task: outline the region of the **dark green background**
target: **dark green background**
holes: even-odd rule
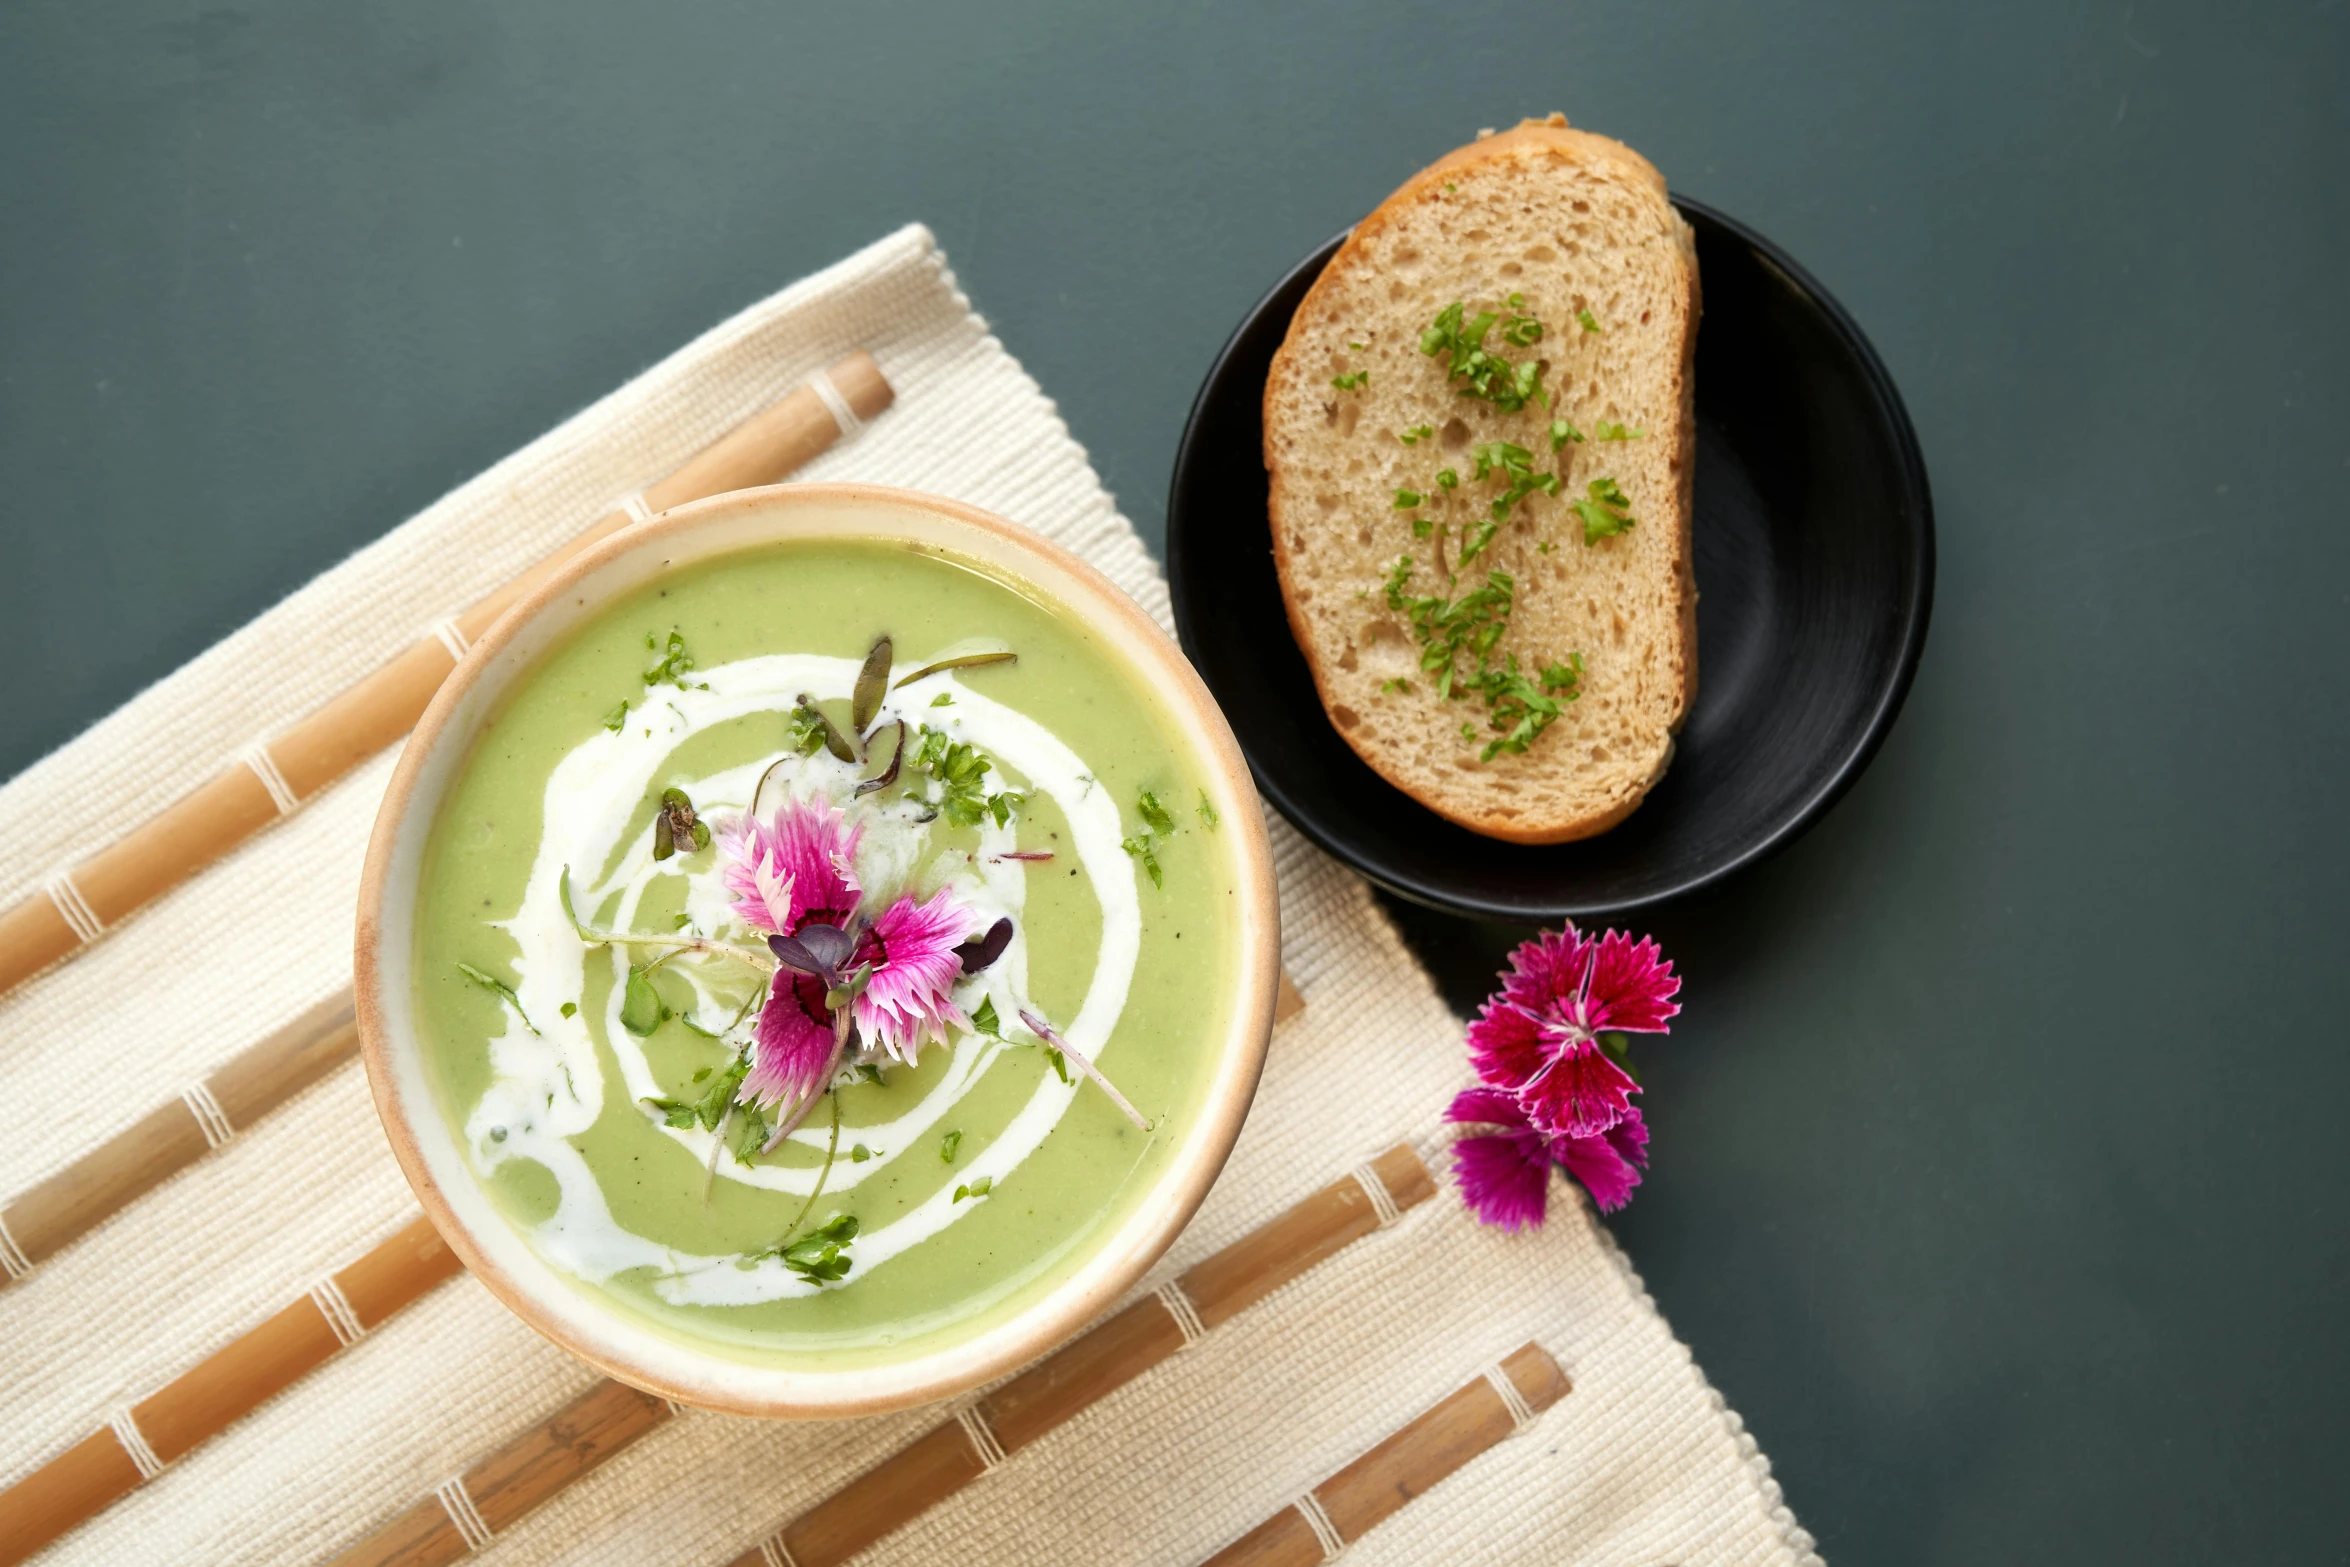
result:
[[[1684,190],[1771,234],[1851,307],[1909,398],[1937,491],[1942,566],[1932,636],[1907,710],[1871,773],[1806,841],[1726,888],[1645,918],[1687,974],[1685,1023],[1647,1053],[1657,1168],[1618,1230],[1676,1327],[1771,1451],[1798,1515],[1842,1562],[2339,1560],[2350,1432],[2342,1330],[2349,1270],[2343,788],[2350,742],[2350,381],[2345,293],[2350,17],[2343,4],[1835,4],[1299,6],[410,4],[326,7],[80,0],[0,13],[0,661],[29,677],[0,741],[11,773],[315,573],[720,317],[911,218],[935,228],[975,302],[1060,404],[1127,512],[1153,539],[1187,400],[1234,319],[1290,262],[1476,128],[1555,108],[1639,146]],[[1459,1000],[1473,1000],[1509,934],[1406,914]]]

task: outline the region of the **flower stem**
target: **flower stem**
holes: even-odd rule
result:
[[[803,1206],[776,1246],[779,1251],[791,1244],[825,1188],[836,1157],[841,1125],[841,1116],[837,1090],[828,1090],[826,1097],[831,1100],[831,1128],[826,1157],[815,1185]]]
[[[1049,1045],[1061,1052],[1064,1058],[1074,1062],[1116,1105],[1139,1129],[1147,1133],[1153,1130],[1153,1124],[1143,1117],[1086,1055],[1073,1049],[1047,1021],[1024,1007],[1019,1014],[1023,1023]]]

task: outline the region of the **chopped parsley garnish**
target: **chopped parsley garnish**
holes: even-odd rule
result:
[[[1402,677],[1394,677],[1383,681],[1380,688],[1382,694],[1407,693],[1413,690],[1412,682]]]
[[[1490,514],[1495,523],[1506,520],[1513,509],[1528,495],[1538,490],[1556,496],[1561,486],[1556,474],[1536,473],[1532,467],[1534,454],[1526,448],[1507,441],[1492,441],[1472,447],[1474,463],[1472,478],[1480,481],[1498,470],[1509,482],[1505,492],[1491,503]],[[1470,554],[1463,554],[1463,562],[1470,558]]]
[[[1514,362],[1486,350],[1482,343],[1497,323],[1502,325],[1505,342],[1517,343],[1532,318],[1486,311],[1467,317],[1463,301],[1456,301],[1443,309],[1421,336],[1419,346],[1423,355],[1447,357],[1447,380],[1466,380],[1458,395],[1491,401],[1501,413],[1515,413],[1540,396],[1541,362],[1536,359]],[[1539,337],[1539,323],[1533,323],[1535,336]]]
[[[1163,836],[1173,834],[1177,828],[1174,818],[1161,804],[1152,792],[1145,790],[1139,794],[1138,810],[1146,824],[1155,832]]]
[[[1399,488],[1394,491],[1392,507],[1399,510],[1417,507],[1423,503],[1424,497],[1420,492],[1407,488]]]
[[[1624,424],[1605,421],[1600,421],[1595,427],[1595,439],[1602,441],[1624,441],[1641,438],[1645,435],[1645,431],[1638,428],[1627,428]]]
[[[940,1146],[941,1161],[950,1164],[955,1160],[964,1134],[958,1129],[949,1131],[943,1136]]]
[[[1506,571],[1488,571],[1486,583],[1454,600],[1409,595],[1405,590],[1414,567],[1409,555],[1399,558],[1386,583],[1388,606],[1407,617],[1422,646],[1421,667],[1435,675],[1439,698],[1450,699],[1475,693],[1485,698],[1491,728],[1501,732],[1480,754],[1483,762],[1505,752],[1521,752],[1560,714],[1564,702],[1576,699],[1581,668],[1580,655],[1545,667],[1537,682],[1521,674],[1514,654],[1497,665],[1492,654],[1505,631],[1514,600],[1514,580]],[[1464,673],[1458,666],[1463,652],[1475,658],[1475,671]],[[1463,724],[1464,739],[1474,739],[1474,725]]]
[[[498,995],[536,1037],[540,1032],[523,1008],[515,990],[497,977],[463,962],[458,962],[456,966],[461,974],[473,983]]]
[[[846,1250],[858,1233],[858,1219],[845,1213],[782,1249],[780,1254],[785,1267],[815,1283],[837,1282],[849,1272],[853,1263]]]
[[[1438,471],[1435,477],[1435,481],[1439,487],[1448,490],[1456,488],[1459,482],[1457,471],[1448,467]]]
[[[1628,499],[1612,478],[1603,478],[1592,480],[1587,487],[1587,497],[1573,502],[1573,508],[1582,519],[1586,544],[1594,544],[1601,539],[1619,534],[1634,526],[1635,519],[1631,516]]]
[[[1212,830],[1218,827],[1221,818],[1203,788],[1198,791],[1197,813],[1206,827]]]
[[[1347,346],[1350,351],[1358,353],[1366,351],[1366,344],[1355,342],[1350,342]]]
[[[1554,420],[1549,427],[1549,439],[1551,452],[1556,453],[1571,441],[1579,443],[1585,440],[1585,436],[1569,422],[1562,420]]]
[[[1459,566],[1465,567],[1491,545],[1499,530],[1499,517],[1505,514],[1505,503],[1498,500],[1495,504],[1495,519],[1478,522],[1468,527],[1464,533],[1458,560]]]
[[[1013,813],[1025,800],[1018,791],[986,792],[984,780],[995,764],[984,753],[967,743],[953,741],[945,732],[923,726],[920,743],[911,760],[912,767],[931,776],[941,790],[937,804],[949,823],[962,827],[976,827],[986,818],[992,818],[998,827],[1007,826]]]
[[[859,759],[853,747],[809,697],[804,695],[790,715],[787,730],[788,744],[802,756],[809,756],[819,749],[826,749],[839,760],[854,763]]]
[[[648,686],[667,683],[682,689],[707,689],[706,685],[690,686],[684,677],[697,666],[680,632],[671,630],[664,644],[648,633],[646,647],[661,654],[660,658],[643,673],[643,683]]]
[[[1429,519],[1422,517],[1415,517],[1412,521],[1412,530],[1414,538],[1426,538],[1431,536],[1435,529],[1434,523]]]
[[[1400,443],[1406,446],[1413,446],[1420,440],[1431,437],[1434,433],[1432,426],[1424,423],[1401,432],[1398,437]]]
[[[1154,887],[1163,887],[1163,870],[1155,854],[1155,840],[1152,834],[1147,832],[1127,837],[1121,841],[1121,848],[1141,864]]]
[[[1000,1037],[1000,1019],[993,1005],[992,997],[983,997],[979,1006],[969,1015],[974,1029],[981,1034],[992,1037]]]
[[[953,698],[951,693],[942,691],[935,696],[929,705],[933,707],[941,707],[953,705]]]
[[[624,699],[603,721],[603,727],[608,731],[617,733],[624,727],[629,709],[629,703]]]
[[[1361,370],[1334,376],[1330,385],[1341,390],[1352,390],[1359,389],[1367,385],[1369,377],[1369,370]]]
[[[956,1204],[966,1199],[985,1198],[992,1189],[992,1177],[981,1176],[967,1184],[958,1185],[952,1199]]]
[[[1576,317],[1583,330],[1588,333],[1600,333],[1603,329],[1591,311],[1587,307],[1577,310]]]

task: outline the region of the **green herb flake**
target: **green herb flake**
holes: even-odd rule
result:
[[[1399,557],[1386,582],[1388,607],[1407,618],[1422,646],[1421,668],[1433,675],[1440,700],[1482,696],[1497,737],[1485,747],[1480,759],[1486,762],[1505,752],[1521,752],[1579,695],[1580,655],[1546,666],[1538,683],[1521,674],[1514,655],[1495,661],[1495,653],[1514,605],[1514,577],[1501,570],[1488,571],[1485,584],[1449,601],[1439,596],[1414,596],[1407,591],[1414,567],[1410,556]],[[1462,725],[1463,741],[1474,742],[1475,725]],[[1463,655],[1474,659],[1473,670],[1462,669]]]
[[[1025,797],[1015,790],[989,794],[985,786],[987,774],[995,767],[990,758],[970,744],[954,741],[945,732],[924,726],[910,763],[918,772],[926,774],[938,785],[937,808],[953,826],[978,827],[984,819],[993,819],[999,827],[1007,825]]]
[[[630,1033],[643,1037],[652,1034],[668,1016],[668,1010],[644,970],[632,968],[626,983],[620,1021]]]
[[[940,1146],[940,1155],[942,1162],[952,1164],[957,1156],[963,1135],[958,1129],[949,1131],[943,1136]]]
[[[1595,427],[1595,439],[1602,441],[1627,441],[1644,437],[1645,431],[1638,428],[1627,428],[1624,424],[1605,421],[1600,421]]]
[[[1399,488],[1394,491],[1392,509],[1402,510],[1420,506],[1423,502],[1424,498],[1420,492],[1407,488]]]
[[[1438,471],[1435,477],[1435,481],[1439,487],[1448,490],[1455,489],[1460,481],[1456,470],[1448,467]]]
[[[1488,548],[1498,533],[1499,520],[1486,520],[1469,527],[1464,534],[1458,560],[1460,566],[1465,567]],[[1497,500],[1495,504],[1497,517],[1501,514],[1504,503]]]
[[[1139,797],[1138,810],[1145,823],[1159,836],[1170,836],[1176,831],[1175,820],[1150,791],[1142,791]]]
[[[575,1017],[578,1011],[577,1003],[566,1001],[561,1006],[559,1010],[561,1016],[567,1019]]]
[[[647,687],[667,683],[681,689],[693,689],[683,677],[697,666],[680,631],[673,630],[668,634],[665,644],[658,644],[648,635],[647,646],[663,655],[643,673],[643,682]]]
[[[629,709],[629,703],[624,699],[603,721],[603,728],[611,732],[617,733],[624,727]]]
[[[967,1199],[985,1198],[992,1189],[992,1177],[982,1176],[967,1184],[957,1186],[952,1201],[958,1203]]]
[[[1369,373],[1366,369],[1338,375],[1332,378],[1331,385],[1340,390],[1355,390],[1367,386],[1369,379]]]
[[[1198,791],[1197,812],[1204,825],[1211,830],[1217,829],[1221,818],[1203,787]]]
[[[1000,1020],[990,997],[983,997],[979,1005],[969,1016],[976,1032],[991,1037],[1001,1037]]]
[[[1577,310],[1576,319],[1586,333],[1600,333],[1603,329],[1593,313],[1586,307]]]
[[[1423,539],[1432,536],[1435,530],[1435,525],[1431,520],[1423,517],[1412,518],[1412,532],[1414,537]]]
[[[1349,342],[1347,346],[1350,351],[1358,353],[1366,351],[1366,345],[1358,342]]]
[[[1420,440],[1430,438],[1434,433],[1431,425],[1424,423],[1401,432],[1398,436],[1399,442],[1408,447],[1416,444]]]
[[[1585,441],[1585,436],[1569,422],[1562,420],[1553,420],[1548,428],[1550,450],[1555,454],[1570,442],[1579,443]]]
[[[872,1154],[867,1145],[860,1142],[853,1145],[849,1156],[852,1163],[860,1163],[867,1162],[872,1158]]]
[[[514,1012],[535,1037],[541,1033],[522,1006],[514,989],[495,976],[464,962],[455,964],[461,975],[473,983],[498,995]]]
[[[1571,504],[1583,522],[1586,545],[1595,544],[1601,539],[1619,534],[1634,526],[1635,520],[1630,513],[1630,503],[1613,479],[1604,477],[1589,482],[1586,498],[1576,500]]]
[[[1534,358],[1516,362],[1488,351],[1483,344],[1498,323],[1506,346],[1530,347],[1541,335],[1540,323],[1529,316],[1486,311],[1469,316],[1461,300],[1444,307],[1421,336],[1419,346],[1423,355],[1446,358],[1448,381],[1463,381],[1457,395],[1490,401],[1502,414],[1520,411],[1529,401],[1547,400],[1540,388],[1542,362]]]
[[[934,708],[953,705],[953,698],[951,693],[942,691],[934,697],[929,705]]]
[[[837,1282],[849,1272],[854,1262],[845,1251],[858,1233],[858,1220],[852,1215],[842,1215],[781,1250],[781,1259],[787,1268],[812,1282]]]
[[[1412,682],[1402,677],[1394,677],[1383,681],[1380,688],[1382,694],[1408,693],[1413,690]]]
[[[1141,864],[1154,887],[1163,887],[1163,870],[1155,854],[1155,840],[1148,832],[1127,837],[1121,841],[1121,848]]]

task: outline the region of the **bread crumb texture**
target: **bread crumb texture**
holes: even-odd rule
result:
[[[1303,302],[1268,377],[1265,426],[1275,550],[1293,628],[1334,726],[1378,773],[1444,815],[1477,831],[1529,843],[1585,837],[1620,822],[1663,773],[1695,685],[1694,588],[1689,560],[1692,364],[1698,300],[1693,242],[1653,168],[1615,141],[1531,121],[1455,153],[1417,176],[1360,226]],[[1389,609],[1385,581],[1403,556],[1414,561],[1408,593],[1458,599],[1499,569],[1514,578],[1514,605],[1493,662],[1513,654],[1525,674],[1581,655],[1580,696],[1521,753],[1479,759],[1494,734],[1482,696],[1440,699],[1407,616]],[[1514,413],[1460,393],[1445,358],[1421,353],[1421,335],[1449,304],[1499,312],[1513,292],[1544,330],[1539,343],[1513,347],[1492,332],[1484,346],[1510,360],[1539,359],[1551,407],[1535,399]],[[1458,552],[1508,485],[1503,473],[1472,480],[1474,445],[1513,441],[1560,480],[1557,494],[1529,493],[1465,569]],[[1589,544],[1575,505],[1600,478],[1619,485],[1635,524]],[[1564,419],[1586,438],[1551,452],[1552,420]],[[1600,440],[1602,428],[1640,430],[1637,439]],[[1425,497],[1417,507],[1397,507],[1399,489]],[[1459,673],[1474,673],[1475,654],[1462,652]]]

